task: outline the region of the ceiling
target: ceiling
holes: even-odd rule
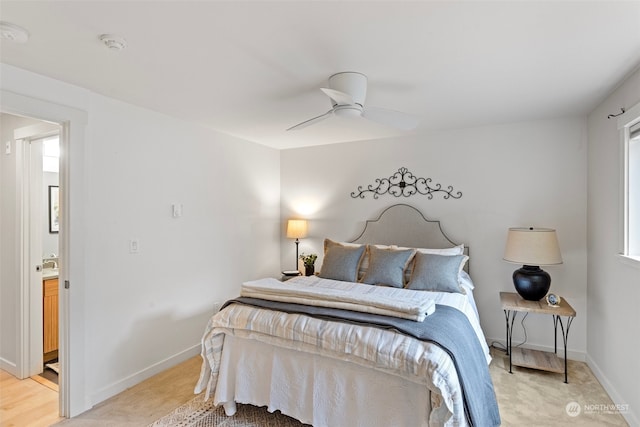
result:
[[[341,71],[360,71],[369,77],[366,106],[382,107],[418,115],[421,123],[413,133],[588,114],[616,85],[640,65],[640,1],[520,1],[516,2],[348,1],[63,1],[0,1],[0,19],[26,28],[31,36],[25,45],[2,40],[0,55],[2,62],[67,82],[113,98],[207,126],[244,139],[281,149],[402,135],[399,131],[368,122],[336,118],[294,132],[285,129],[330,110],[330,101],[318,88],[326,87],[328,76]],[[122,51],[108,50],[98,38],[107,32],[125,38],[128,46]]]

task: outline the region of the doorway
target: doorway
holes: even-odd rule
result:
[[[66,261],[59,254],[59,153],[60,125],[36,119],[2,112],[2,137],[5,142],[3,161],[2,222],[3,239],[2,252],[2,310],[6,311],[11,299],[6,297],[12,295],[16,296],[12,312],[3,315],[2,336],[3,334],[2,368],[20,379],[31,378],[55,391],[59,390],[58,340],[60,325],[59,319],[58,280],[59,265]],[[40,376],[46,372],[51,375]]]
[[[59,387],[59,414],[64,417],[72,417],[87,410],[84,355],[85,327],[83,306],[85,277],[83,244],[84,234],[83,208],[85,191],[83,162],[85,146],[85,135],[88,118],[87,111],[35,97],[0,89],[0,112],[57,124],[60,128],[60,173],[59,196],[60,200],[59,265],[59,353],[60,368]],[[16,329],[22,331],[13,341],[17,354],[12,355],[17,364],[28,366],[28,348],[31,342],[22,339],[29,324],[28,317],[22,314],[29,311],[28,300],[16,290],[8,302],[14,308],[4,311],[6,299],[1,299],[3,320],[1,326],[4,334],[6,326],[5,317],[12,321],[13,335]],[[13,275],[10,279],[15,284],[27,276],[24,272],[28,263],[22,263],[23,256],[22,247],[23,235],[17,235],[16,229],[22,230],[22,223],[16,218],[0,214],[3,236],[0,246],[3,256],[1,261],[5,262],[5,253],[12,257]],[[19,206],[13,193],[9,198],[12,204],[9,208],[15,217]],[[11,183],[20,178],[14,168],[8,172]],[[10,244],[5,245],[6,230],[13,235]],[[2,283],[6,284],[5,275],[8,270],[3,268],[0,272],[3,276]],[[3,184],[0,194],[6,189],[4,178],[6,170],[3,166]],[[11,156],[3,155],[3,165]],[[5,199],[4,194],[1,206],[5,209]],[[0,357],[0,364],[6,364]],[[6,149],[4,139],[2,146]],[[8,219],[9,227],[5,227]]]

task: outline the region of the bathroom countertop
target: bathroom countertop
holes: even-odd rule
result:
[[[58,278],[59,270],[57,269],[50,268],[46,268],[42,270],[42,276],[43,280],[53,279]]]

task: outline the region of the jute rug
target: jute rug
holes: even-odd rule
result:
[[[270,414],[265,407],[258,407],[250,405],[237,404],[237,413],[230,418],[226,415],[222,406],[216,408],[213,404],[213,398],[204,403],[204,392],[171,413],[151,424],[147,427],[263,427],[301,427],[306,425],[277,411]]]

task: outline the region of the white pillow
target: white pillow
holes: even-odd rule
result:
[[[466,271],[464,271],[464,270],[460,272],[459,277],[459,282],[462,288],[465,289],[473,290],[475,287],[469,275]]]
[[[464,255],[464,243],[456,246],[448,248],[437,249],[425,248],[416,248],[417,252],[429,254],[446,255]]]

